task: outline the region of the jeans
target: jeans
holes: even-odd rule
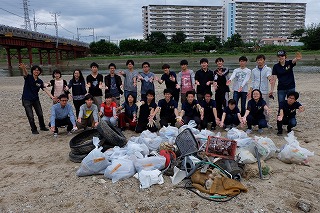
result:
[[[76,119],[78,117],[81,105],[82,105],[86,102],[85,101],[84,99],[80,100],[73,100],[73,103],[76,110]],[[97,107],[100,108],[100,106]]]
[[[67,131],[70,132],[72,130],[73,126],[72,122],[70,121],[70,117],[65,117],[67,118],[59,119],[55,119],[55,128],[54,133],[58,133],[58,127],[65,126],[67,126]],[[49,123],[49,126],[51,126],[51,123]]]
[[[232,126],[230,125],[238,126],[240,123],[239,119],[237,115],[238,114],[230,115],[232,114],[227,114],[229,115],[226,115],[224,123],[225,126]]]
[[[291,88],[293,89],[283,90],[279,90],[277,91],[278,97],[278,104],[283,101],[285,101],[286,97],[287,94],[291,92],[294,92],[295,90],[295,88]]]
[[[233,99],[236,101],[236,105],[238,105],[239,101],[240,97],[241,99],[241,115],[242,117],[245,113],[246,109],[246,102],[247,92],[240,92],[234,91],[233,95]]]
[[[282,121],[277,121],[277,123],[278,131],[282,131],[283,130],[282,126],[284,125],[288,125],[287,128],[287,129],[289,133],[292,129],[293,126],[294,128],[297,124],[296,118],[294,116],[293,118],[283,117]]]
[[[117,126],[118,121],[117,118],[113,117],[114,116],[110,117],[104,116],[100,119],[108,122],[112,125],[115,126]]]
[[[247,121],[248,129],[252,129],[252,125],[258,125],[259,130],[260,129],[268,127],[267,126],[267,122],[265,118],[258,119],[253,117],[253,116],[249,114],[247,117]]]
[[[27,117],[31,128],[31,131],[36,131],[37,129],[34,118],[33,109],[32,109],[33,107],[38,117],[40,129],[45,128],[45,126],[43,114],[42,108],[40,102],[40,100],[31,101],[27,100],[22,100],[22,105],[24,106]]]

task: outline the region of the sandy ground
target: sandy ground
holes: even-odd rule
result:
[[[132,178],[120,181],[114,184],[109,180],[104,181],[102,176],[77,177],[76,172],[80,164],[74,163],[68,160],[69,146],[69,141],[73,136],[67,136],[65,130],[61,130],[61,135],[55,140],[50,132],[42,132],[38,135],[32,135],[24,110],[21,104],[21,96],[23,84],[23,77],[6,77],[0,79],[1,90],[0,102],[1,120],[0,141],[1,162],[0,169],[0,212],[139,212],[275,212],[297,212],[301,211],[295,206],[300,199],[312,204],[312,212],[320,212],[320,182],[319,131],[320,125],[317,107],[320,105],[318,93],[320,89],[319,81],[320,74],[310,74],[296,73],[297,90],[302,93],[299,101],[306,106],[306,111],[298,116],[298,125],[295,129],[295,134],[298,138],[301,146],[315,152],[315,156],[310,159],[310,166],[286,164],[276,159],[271,159],[266,162],[273,170],[270,180],[261,180],[257,178],[242,181],[249,191],[226,203],[210,202],[200,198],[184,189],[173,187],[169,178],[165,176],[165,183],[161,185],[155,185],[148,189],[140,190],[138,180]],[[40,92],[40,97],[47,124],[49,120],[51,101],[44,92]],[[276,129],[264,131],[263,135],[270,137],[280,148],[285,142],[284,138],[276,136]],[[272,101],[270,106],[273,110],[271,124],[275,127],[276,107],[276,101]],[[135,133],[126,130],[125,134],[128,138]],[[162,91],[164,85],[160,85],[156,91]],[[48,81],[50,76],[42,76],[43,80]],[[226,132],[219,128],[214,132],[221,131],[224,136]],[[157,99],[162,95],[158,92]],[[64,77],[69,80],[70,76]]]

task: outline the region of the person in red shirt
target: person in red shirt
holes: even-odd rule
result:
[[[118,117],[116,113],[117,106],[115,102],[112,101],[112,96],[110,93],[106,93],[105,96],[105,102],[102,103],[100,109],[99,115],[103,117],[101,119],[106,121],[111,124],[111,125],[116,126],[118,122]]]

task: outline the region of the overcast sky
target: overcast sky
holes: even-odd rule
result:
[[[69,38],[77,38],[77,28],[94,28],[94,32],[95,36],[99,36],[99,39],[110,36],[111,40],[115,41],[123,39],[132,38],[141,39],[143,35],[142,22],[142,6],[158,4],[193,5],[220,5],[220,0],[130,0],[132,1],[124,0],[109,1],[97,0],[57,0],[53,1],[37,0],[29,0],[29,14],[32,30],[33,24],[34,10],[37,22],[53,22],[54,20],[51,13],[59,12],[58,20],[59,30],[59,36]],[[0,9],[0,24],[10,25],[15,27],[24,28],[24,16],[22,0],[1,0]],[[320,23],[320,15],[319,11],[320,5],[320,0],[280,0],[283,2],[307,2],[306,23],[307,26],[313,23]],[[92,37],[84,37],[92,35],[92,30],[80,30],[81,41],[92,42]],[[38,26],[38,31],[41,32],[55,35],[55,27],[50,26]],[[275,1],[273,0],[265,0],[268,1]]]

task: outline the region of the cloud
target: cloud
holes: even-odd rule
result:
[[[100,36],[110,36],[112,40],[117,40],[129,38],[134,38],[141,39],[143,35],[142,20],[142,6],[149,5],[165,4],[184,5],[217,5],[221,3],[220,1],[210,0],[144,0],[139,1],[137,0],[132,1],[124,0],[109,1],[93,0],[57,0],[53,1],[33,0],[29,0],[29,12],[30,20],[33,21],[33,9],[36,14],[36,20],[39,22],[53,22],[54,20],[51,13],[58,12],[59,14],[58,20],[59,28],[59,35],[63,37],[72,38],[77,38],[77,27],[81,28],[88,27],[94,28],[95,35]],[[0,23],[17,27],[22,27],[24,24],[22,4],[22,0],[1,0],[2,3],[0,7],[21,16],[19,17],[8,13],[0,9]],[[316,23],[320,23],[320,15],[318,11],[320,7],[320,0],[290,0],[292,1],[281,0],[284,2],[307,2],[306,24]],[[49,34],[55,35],[55,30],[53,26],[38,26],[39,31]],[[89,35],[90,32],[81,31],[81,35]],[[92,38],[88,37],[85,41],[91,42]],[[31,24],[33,29],[33,22]]]

